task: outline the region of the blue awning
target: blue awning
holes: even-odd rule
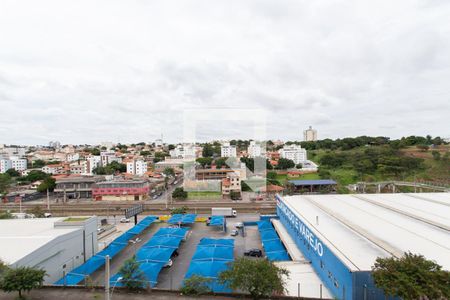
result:
[[[202,238],[200,241],[199,246],[215,246],[230,247],[234,247],[234,239],[222,239],[206,238]]]
[[[210,221],[209,226],[223,226],[225,220],[224,216],[211,216],[211,217]]]
[[[202,246],[198,246],[198,247],[192,259],[193,260],[226,260],[230,261],[234,260],[233,249],[229,247],[220,247]]]

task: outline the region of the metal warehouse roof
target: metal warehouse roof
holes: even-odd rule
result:
[[[13,264],[42,247],[61,236],[80,230],[81,229],[72,227],[68,228],[54,228],[54,223],[66,219],[64,218],[37,218],[35,219],[12,219],[0,220],[0,259],[8,264]]]
[[[352,271],[369,270],[377,257],[400,256],[407,251],[423,255],[428,259],[434,260],[446,270],[450,270],[450,193],[422,193],[418,194],[376,194],[287,196],[283,198],[285,202],[297,215],[341,260]]]
[[[319,185],[333,185],[338,184],[333,180],[325,179],[322,179],[318,180],[291,180],[288,182],[296,186],[302,186]]]

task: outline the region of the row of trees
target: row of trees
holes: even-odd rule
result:
[[[20,184],[27,184],[38,181],[42,181],[40,185],[36,188],[38,192],[53,191],[56,185],[55,179],[51,177],[51,175],[38,170],[33,170],[26,176],[20,176],[20,173],[10,168],[6,173],[0,175],[0,196],[7,194],[8,189],[13,182],[16,181]]]
[[[302,142],[290,141],[285,144],[298,144],[308,150],[328,149],[329,150],[348,150],[368,145],[388,145],[393,148],[396,149],[404,148],[409,146],[428,145],[438,145],[445,144],[445,141],[439,137],[434,137],[427,135],[426,137],[418,136],[413,136],[403,137],[399,139],[392,140],[387,137],[372,137],[368,136],[350,137],[336,140],[328,139],[320,140],[316,141]]]
[[[116,160],[105,166],[99,166],[93,169],[93,173],[99,175],[111,175],[116,173],[117,172],[121,173],[126,172],[126,165],[118,162]]]
[[[421,170],[424,168],[423,159],[404,156],[401,155],[398,150],[387,147],[369,147],[362,151],[330,152],[323,155],[319,160],[320,164],[321,174],[324,174],[326,169],[336,169],[343,168],[352,169],[362,175],[372,175],[379,172],[382,176],[395,177],[404,174],[408,174],[415,171]]]

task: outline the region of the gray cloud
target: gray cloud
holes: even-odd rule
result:
[[[395,137],[412,134],[450,136],[448,117],[450,113],[450,3],[446,1],[356,1],[322,1],[264,0],[211,2],[206,0],[178,1],[133,1],[125,3],[118,1],[68,1],[46,0],[37,2],[23,1],[2,1],[0,15],[0,143],[42,144],[57,139],[64,143],[95,143],[106,140],[126,142],[150,141],[163,134],[168,141],[182,140],[183,110],[193,108],[251,108],[268,110],[268,137],[288,140],[301,139],[303,129],[310,125],[318,128],[320,138],[362,135],[383,135]],[[198,134],[201,139],[230,137],[247,132],[250,125],[245,122],[229,124],[219,122],[203,125]]]

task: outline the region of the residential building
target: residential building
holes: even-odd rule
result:
[[[139,181],[107,181],[95,183],[92,187],[92,197],[97,201],[105,200],[110,201],[139,201],[148,199],[149,189],[149,182],[141,180]]]
[[[79,153],[68,153],[66,156],[65,161],[70,162],[76,161],[80,159]]]
[[[86,173],[87,163],[87,161],[77,161],[70,164],[70,174],[76,174],[81,175]]]
[[[247,153],[248,157],[252,158],[259,157],[263,157],[266,155],[266,151],[265,147],[262,146],[261,143],[257,143],[254,141],[250,141],[250,143],[247,149]]]
[[[86,158],[86,163],[87,161],[86,167],[84,171],[83,175],[91,175],[93,174],[93,170],[98,167],[101,166],[101,157],[99,156],[90,156]]]
[[[145,174],[147,171],[147,162],[141,159],[136,159],[138,160],[133,160],[126,163],[127,167],[127,173],[129,174],[141,176]]]
[[[196,156],[196,147],[193,145],[187,144],[183,145],[179,144],[173,149],[169,151],[171,158],[195,158]]]
[[[11,167],[17,171],[23,171],[27,169],[27,160],[22,158],[16,157],[10,157],[11,165]]]
[[[111,151],[103,151],[100,153],[101,165],[101,166],[105,166],[115,161],[119,163],[123,162],[121,158],[116,156],[115,152]]]
[[[290,144],[292,145],[287,145],[283,147],[283,148],[279,150],[280,156],[282,158],[293,160],[295,164],[299,164],[305,162],[307,159],[307,154],[306,149],[302,148],[300,145]]]
[[[308,129],[304,131],[304,141],[317,141],[317,130],[313,129],[310,125]]]
[[[7,159],[0,159],[0,173],[4,173],[8,170],[12,168],[12,165],[11,160]]]
[[[13,157],[11,156],[24,157],[26,154],[26,148],[24,147],[4,147],[0,149],[0,155],[2,155],[6,157]]]
[[[221,157],[237,157],[237,155],[236,146],[232,145],[231,146],[229,142],[224,142],[222,146],[221,147]]]
[[[5,173],[8,169],[13,169],[20,172],[26,170],[27,168],[27,160],[25,159],[20,158],[16,157],[12,157],[8,158],[4,158],[0,159],[0,173]]]
[[[224,195],[228,195],[232,192],[241,192],[241,180],[238,174],[234,173],[229,173],[226,178],[222,179],[222,194]]]
[[[66,172],[64,166],[65,165],[59,164],[54,164],[50,165],[47,165],[41,168],[42,172],[53,175],[61,174],[65,174]]]

